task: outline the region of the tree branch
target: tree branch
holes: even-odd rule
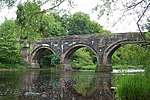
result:
[[[138,30],[139,28],[140,33],[144,40],[146,40],[145,37],[144,37],[140,27],[140,24],[139,23],[142,18],[149,7],[150,6],[150,2],[149,2],[142,14],[139,18],[137,22]]]
[[[134,5],[127,6],[128,9],[133,9],[137,6],[143,2],[145,1],[143,0],[142,0],[138,2],[133,4]]]
[[[52,7],[48,9],[43,10],[41,13],[48,12],[46,11],[52,10],[57,7],[61,5],[65,0],[61,0],[57,5],[55,5]]]
[[[143,0],[142,0],[138,2],[133,4],[134,5],[126,6],[126,8],[123,12],[121,16],[121,17],[118,18],[117,22],[116,22],[111,26],[114,27],[118,22],[122,21],[121,20],[125,15],[125,13],[136,8],[137,6],[143,2],[145,1]]]
[[[61,5],[65,0],[60,0],[60,2],[56,5],[55,5],[52,7],[48,9],[46,9],[42,11],[36,12],[31,14],[31,17],[37,14],[42,14],[41,18],[42,20],[43,14],[44,13],[50,11],[48,10],[53,10],[55,8]],[[46,2],[47,2],[47,1],[46,0]]]

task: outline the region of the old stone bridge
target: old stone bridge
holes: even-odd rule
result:
[[[38,63],[39,57],[40,54],[43,50],[48,49],[55,53],[59,55],[60,59],[60,63],[64,65],[65,67],[69,66],[70,62],[70,58],[73,53],[77,50],[82,47],[87,47],[91,49],[95,54],[97,58],[98,65],[97,70],[101,71],[102,70],[111,70],[111,67],[103,67],[106,65],[110,65],[111,63],[111,58],[114,52],[120,47],[125,44],[136,44],[143,45],[150,44],[150,40],[149,42],[144,41],[140,35],[138,34],[140,33],[118,33],[116,34],[107,35],[97,34],[78,35],[64,36],[59,37],[47,38],[41,39],[39,40],[29,48],[30,47],[24,47],[22,50],[23,57],[24,61],[30,64],[34,68],[38,68],[40,67]]]

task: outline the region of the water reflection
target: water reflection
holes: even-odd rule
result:
[[[41,70],[27,70],[29,71],[19,72],[5,72],[1,73],[0,80],[0,100],[112,100],[112,94],[109,89],[110,85],[110,77],[109,73],[96,73],[93,71],[83,71],[77,72],[63,71],[55,71],[45,70],[39,71]]]

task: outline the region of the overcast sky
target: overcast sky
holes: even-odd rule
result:
[[[107,16],[102,16],[99,20],[96,13],[92,13],[91,9],[95,7],[97,3],[100,3],[100,0],[86,0],[86,3],[85,0],[76,0],[75,3],[76,4],[78,5],[73,9],[72,10],[71,12],[72,14],[76,12],[81,11],[90,15],[91,19],[92,20],[96,21],[106,29],[116,33],[123,32],[134,32],[138,30],[136,23],[137,19],[136,16],[130,16],[126,17],[126,20],[123,20],[121,21],[113,27],[111,26],[113,26],[113,22],[118,20],[118,16],[120,16],[121,12],[114,12],[114,16],[110,18],[109,17],[109,21],[106,17]],[[0,23],[1,23],[6,19],[4,18],[10,19],[14,19],[16,18],[16,14],[15,13],[17,9],[18,8],[14,7],[13,8],[8,10],[8,9],[6,6],[2,11],[1,9],[0,16]],[[68,5],[64,4],[59,7],[63,8],[67,8],[67,6]],[[46,5],[42,8],[46,8],[50,5]]]

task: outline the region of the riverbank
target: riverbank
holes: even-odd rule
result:
[[[143,71],[143,66],[139,66],[135,67],[137,66],[125,65],[115,65],[117,66],[112,66],[113,71],[114,73],[123,72],[131,72],[129,71],[133,72],[134,70],[137,71],[142,71],[143,73],[144,69]],[[27,66],[18,64],[14,64],[14,65],[9,64],[1,65],[0,63],[0,71],[10,71],[14,70],[15,72],[15,70],[26,69],[32,69],[32,67],[31,66]],[[76,66],[77,67],[72,67],[72,69],[77,70],[82,70],[80,71],[85,70],[87,71],[88,69],[89,71],[92,70],[96,70],[96,65],[92,64],[93,65],[83,66],[78,67]],[[57,67],[42,68],[39,70],[55,69],[55,70],[58,69],[58,71],[61,67],[62,69],[62,66],[55,66]]]
[[[33,67],[29,66],[18,64],[0,64],[0,71],[13,71],[25,69],[29,69]]]
[[[116,65],[112,66],[112,69],[115,70],[128,70],[126,69],[136,70],[143,69],[143,66],[141,65],[136,66],[130,65]],[[93,65],[83,66],[73,66],[72,68],[76,70],[95,70],[96,69],[96,65],[92,64]]]
[[[117,80],[116,81],[115,87],[117,87],[115,91],[116,91],[116,96],[118,99],[116,100],[148,100],[150,96],[150,84],[147,83],[150,83],[150,79],[149,75],[147,75],[139,73],[140,74],[131,74],[133,75],[127,74],[118,76]]]

